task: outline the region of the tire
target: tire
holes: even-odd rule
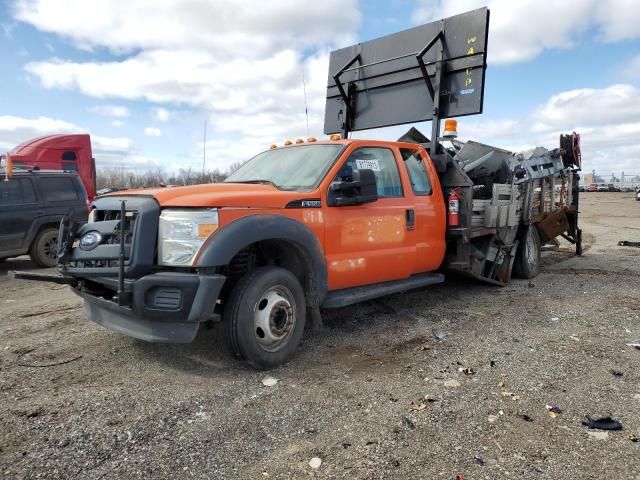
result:
[[[32,244],[29,251],[29,254],[33,262],[37,264],[40,267],[46,268],[53,267],[57,264],[57,252],[58,228],[45,228],[39,232]]]
[[[541,261],[541,239],[536,225],[529,225],[521,236],[520,241],[514,262],[513,271],[513,276],[517,278],[522,278],[524,279],[533,278],[538,275]]]
[[[234,287],[226,303],[223,315],[223,321],[226,337],[230,350],[234,355],[243,359],[256,369],[269,369],[282,364],[292,356],[297,348],[304,332],[306,312],[304,291],[297,278],[288,270],[277,267],[260,267],[244,275]]]

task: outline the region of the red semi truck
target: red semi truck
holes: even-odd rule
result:
[[[90,201],[96,196],[96,175],[95,160],[92,155],[91,141],[89,134],[59,134],[40,137],[29,140],[15,147],[9,154],[14,167],[25,168],[37,167],[42,170],[53,170],[76,171],[84,185]]]

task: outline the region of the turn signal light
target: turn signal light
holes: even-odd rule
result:
[[[333,134],[330,136],[330,140],[335,141],[341,140],[341,135],[339,134]]]
[[[291,140],[287,140],[284,142],[284,146],[288,146],[292,145],[292,141]]]
[[[316,138],[311,136],[312,137],[308,137],[307,142],[316,142],[317,140]]]

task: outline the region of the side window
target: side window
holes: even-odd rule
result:
[[[10,206],[15,205],[19,205],[23,203],[23,197],[21,185],[20,181],[14,180],[8,181],[0,181],[0,207]]]
[[[53,202],[74,201],[79,198],[72,179],[68,177],[41,177],[39,185],[41,190],[42,191],[46,201]]]
[[[353,171],[357,169],[370,169],[374,171],[376,178],[378,197],[399,197],[403,196],[402,186],[396,161],[392,151],[385,148],[366,147],[355,150],[348,158],[336,176],[335,181],[349,181],[352,177]]]
[[[414,194],[419,195],[430,195],[432,192],[432,186],[423,161],[418,151],[409,149],[400,149],[403,160],[408,172]]]
[[[62,159],[62,166],[63,170],[68,171],[77,171],[77,157],[75,151],[66,151],[62,153],[61,161]]]

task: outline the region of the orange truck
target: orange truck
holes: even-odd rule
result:
[[[412,44],[405,38],[384,37],[390,48],[382,49],[374,41],[332,52],[325,123],[326,141],[300,140],[266,150],[245,163],[223,183],[119,192],[95,199],[88,223],[81,225],[67,219],[61,223],[58,248],[60,277],[16,272],[16,277],[66,283],[84,300],[89,318],[109,329],[152,342],[192,342],[202,322],[221,317],[231,351],[257,368],[269,368],[285,362],[295,352],[308,322],[319,322],[321,309],[336,308],[445,281],[445,271],[456,271],[493,284],[504,285],[513,274],[530,278],[538,273],[541,244],[560,234],[579,245],[577,201],[579,150],[577,135],[562,136],[560,149],[539,149],[519,154],[456,138],[456,122],[446,121],[444,136],[439,135],[440,118],[476,112],[478,94],[461,92],[464,102],[452,94],[452,82],[483,91],[488,10],[481,9],[411,33],[426,47],[415,49],[421,60],[402,54]],[[393,97],[400,90],[424,102],[421,112],[409,112],[412,122],[431,112],[436,140],[430,141],[413,128],[399,141],[349,140],[349,131],[406,122],[410,103]],[[429,49],[471,37],[476,36],[474,54],[448,59],[438,47],[433,62]],[[399,58],[413,60],[413,70],[397,63]],[[390,101],[403,111],[377,107]],[[390,56],[385,60],[377,57],[381,50]],[[465,76],[479,83],[471,87]]]

